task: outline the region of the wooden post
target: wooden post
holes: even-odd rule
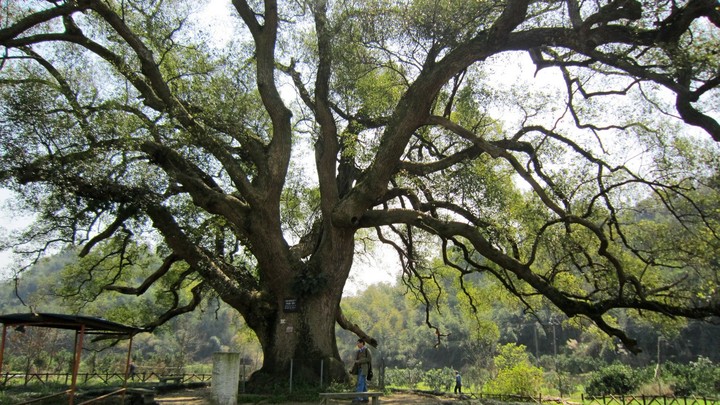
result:
[[[126,388],[122,393],[122,398],[121,403],[125,404],[125,395],[127,390],[129,373],[130,371],[131,355],[132,349],[133,337],[131,334],[129,341],[128,350],[126,358],[126,366],[124,375],[124,379],[123,388]]]
[[[324,367],[324,359],[320,359],[320,388],[324,387],[323,386]]]
[[[81,324],[80,330],[76,332],[75,345],[74,361],[73,366],[71,388],[70,387],[69,399],[68,401],[69,405],[73,405],[77,382],[77,376],[79,369],[85,330],[85,326]]]
[[[7,325],[3,324],[2,341],[1,339],[0,348],[0,375],[2,372],[2,368],[4,352],[5,348],[6,338],[6,333]]]

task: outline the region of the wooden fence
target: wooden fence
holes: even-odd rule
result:
[[[592,396],[582,395],[582,405],[720,405],[720,399],[716,398],[699,397],[693,396],[686,397],[664,396],[638,395],[620,395]],[[522,402],[542,404],[543,403],[554,403],[576,405],[581,405],[569,400],[557,397],[540,395],[536,396],[501,394],[497,394],[476,393],[474,394],[463,394],[475,399],[489,399],[504,402]]]
[[[637,395],[619,395],[597,396],[588,396],[582,395],[583,404],[592,405],[720,405],[720,399],[716,398],[697,397],[695,396],[685,397],[663,396]]]
[[[30,373],[30,374],[6,372],[0,375],[0,387],[10,385],[26,385],[34,383],[47,384],[51,383],[65,385],[69,385],[73,375],[69,373]],[[127,378],[129,383],[167,383],[170,381],[180,384],[198,382],[209,382],[213,374],[187,373],[170,374],[158,372],[143,372],[137,373]],[[88,384],[120,385],[124,383],[125,377],[123,373],[78,373],[77,381],[79,385]]]

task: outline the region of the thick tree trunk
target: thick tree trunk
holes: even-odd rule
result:
[[[274,384],[287,384],[292,371],[293,383],[319,385],[321,376],[324,384],[334,381],[345,381],[350,377],[339,355],[335,332],[336,319],[343,290],[353,259],[354,243],[351,232],[330,232],[325,234],[309,261],[285,267],[278,259],[266,274],[272,274],[273,283],[268,283],[264,303],[273,310],[243,315],[251,328],[255,331],[263,350],[264,358],[262,368],[252,376],[249,385],[249,390],[262,390]],[[327,237],[328,233],[332,233],[334,237]],[[274,255],[275,258],[288,256]]]
[[[265,323],[270,331],[257,333],[263,349],[264,359],[262,368],[252,376],[249,385],[251,391],[265,389],[272,383],[287,384],[292,373],[293,383],[319,385],[321,376],[326,384],[332,381],[343,381],[347,379],[346,367],[340,359],[335,337],[335,317],[338,306],[337,293],[325,290],[313,296],[301,298],[293,297],[278,297],[280,301],[274,321]]]

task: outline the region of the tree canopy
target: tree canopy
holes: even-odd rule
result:
[[[593,2],[408,0],[332,1],[233,0],[224,6],[224,18],[206,25],[205,2],[178,0],[34,0],[4,4],[0,40],[4,52],[0,64],[0,185],[16,192],[19,206],[37,214],[34,224],[5,244],[35,260],[54,246],[80,245],[84,268],[73,281],[80,292],[92,284],[98,293],[141,295],[156,283],[165,291],[149,328],[195,308],[207,294],[217,296],[241,313],[262,344],[265,364],[259,375],[278,376],[294,356],[330,359],[330,376],[344,374],[335,341],[334,323],[378,343],[339,309],[342,292],[356,254],[368,241],[385,244],[399,255],[407,287],[431,304],[438,277],[456,277],[469,298],[470,309],[484,298],[463,282],[473,272],[493,277],[531,311],[542,297],[567,317],[586,319],[633,350],[636,342],[614,322],[617,310],[701,320],[718,316],[719,164],[718,86],[720,82],[720,11],[715,0],[660,1],[618,0]],[[137,263],[143,249],[153,249],[165,259],[160,265]],[[433,254],[455,273],[437,273]],[[522,75],[527,64],[534,67],[535,75]]]

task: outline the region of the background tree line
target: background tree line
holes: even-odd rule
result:
[[[711,394],[718,391],[720,353],[716,349],[720,344],[720,326],[696,321],[652,323],[639,321],[631,317],[617,318],[622,327],[638,339],[642,352],[631,354],[618,342],[588,325],[559,321],[549,305],[532,315],[523,313],[522,306],[511,298],[506,291],[480,274],[473,274],[462,288],[476,288],[484,300],[471,304],[452,278],[438,277],[435,305],[429,307],[398,278],[396,284],[382,283],[372,285],[343,300],[344,312],[350,314],[383,342],[374,352],[375,366],[385,368],[385,384],[447,390],[455,370],[462,371],[466,386],[492,392],[534,395],[541,390],[565,395],[584,390],[588,394],[627,393],[638,389],[644,384],[659,388],[654,393],[671,391],[677,394]],[[236,312],[218,301],[208,300],[201,305],[203,310],[178,317],[151,334],[138,334],[133,345],[133,359],[139,367],[138,372],[182,369],[191,372],[210,372],[212,352],[233,351],[242,353],[249,373],[262,364],[262,354],[257,339]],[[99,316],[132,325],[153,314],[152,294],[139,306],[129,306],[122,300],[103,294],[90,303],[67,292],[72,282],[63,276],[73,270],[77,260],[72,252],[67,251],[41,262],[16,280],[7,280],[0,285],[0,312],[7,314],[32,310],[38,312],[76,313]],[[29,327],[24,333],[11,330],[3,370],[65,373],[71,361],[72,335],[61,331]],[[119,372],[124,364],[124,347],[107,348],[107,341],[87,345],[90,353],[83,358],[83,372]],[[337,333],[342,359],[349,363],[353,354],[355,336],[338,326]],[[427,326],[427,317],[432,315],[434,328]],[[437,272],[443,273],[442,263],[435,263]],[[88,282],[85,289],[92,290],[92,283]]]
[[[484,286],[486,307],[472,316],[462,302],[465,297],[448,279],[440,278],[446,299],[438,307],[430,309],[440,330],[444,331],[441,337],[425,325],[426,311],[413,294],[402,294],[407,289],[402,283],[373,285],[355,296],[344,299],[345,311],[358,311],[357,317],[364,317],[372,334],[383,337],[385,343],[376,353],[376,357],[389,369],[387,382],[413,386],[423,383],[432,389],[446,389],[453,382],[453,370],[461,370],[466,384],[490,392],[535,395],[539,392],[566,395],[581,392],[593,395],[630,393],[642,389],[648,394],[709,395],[720,393],[720,354],[716,349],[720,343],[720,325],[702,322],[643,322],[631,317],[618,317],[618,324],[637,338],[641,353],[631,354],[615,339],[610,338],[589,325],[570,322],[559,322],[548,305],[533,315],[524,313],[519,305],[508,299],[505,291],[477,275],[475,281]],[[352,337],[339,329],[340,342],[352,342]],[[345,347],[345,359],[351,357],[351,343]],[[537,319],[536,314],[547,315],[546,319]]]
[[[241,352],[245,363],[259,367],[262,357],[256,338],[239,314],[216,300],[208,300],[202,304],[202,310],[176,318],[152,333],[141,333],[134,338],[132,354],[139,372],[164,372],[168,370],[186,370],[190,372],[210,372],[212,353],[219,351]],[[129,325],[137,325],[157,310],[157,304],[153,302],[155,295],[151,294],[139,301],[130,302],[124,296],[101,295],[91,302],[86,302],[82,294],[92,294],[93,283],[87,282],[81,290],[75,291],[66,278],[68,273],[74,271],[77,265],[76,253],[66,251],[40,262],[18,279],[5,281],[0,284],[0,312],[4,314],[34,312],[81,314],[100,317]],[[26,328],[22,333],[8,328],[8,345],[2,370],[50,372],[68,372],[72,356],[73,334],[63,330],[40,328]],[[83,358],[83,372],[124,372],[127,345],[122,342],[116,345],[111,341],[97,341],[85,340],[87,354]]]

